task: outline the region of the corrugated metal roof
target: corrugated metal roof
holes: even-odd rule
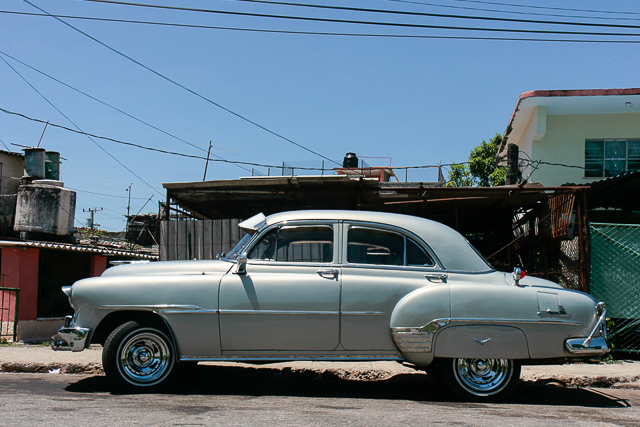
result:
[[[200,219],[248,218],[260,212],[266,215],[289,210],[328,209],[362,210],[401,213],[433,219],[453,227],[463,233],[490,227],[502,214],[510,224],[513,209],[524,208],[533,208],[544,202],[552,195],[575,191],[585,191],[589,187],[543,187],[532,184],[483,188],[430,187],[428,183],[380,183],[375,179],[352,179],[344,175],[318,177],[273,177],[253,179],[176,183],[162,184],[167,189],[168,197],[183,210]]]
[[[602,208],[615,208],[632,211],[640,211],[640,198],[637,197],[640,192],[640,171],[632,171],[615,176],[595,181],[587,185],[589,189],[587,193],[587,206],[589,209]],[[563,186],[573,186],[576,184],[568,183]]]
[[[0,154],[4,154],[13,156],[17,157],[24,158],[24,155],[20,153],[12,152],[8,151],[0,150]]]
[[[0,243],[0,247],[32,247],[42,249],[48,249],[61,250],[82,253],[98,254],[108,256],[118,256],[127,257],[144,260],[155,261],[159,260],[158,256],[139,253],[135,252],[87,246],[59,243],[35,241],[20,241],[2,240]]]

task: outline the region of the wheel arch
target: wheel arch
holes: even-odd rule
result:
[[[119,326],[129,321],[145,321],[154,326],[160,329],[169,336],[173,343],[175,349],[177,350],[177,342],[172,330],[164,318],[157,313],[150,310],[117,310],[106,315],[99,323],[91,337],[91,343],[104,345],[110,334]]]

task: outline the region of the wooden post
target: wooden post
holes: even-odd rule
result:
[[[586,191],[581,191],[578,193],[580,196],[580,200],[577,204],[578,208],[577,213],[578,218],[579,238],[580,277],[581,290],[586,293],[590,293],[590,252],[589,247],[590,243],[588,227],[588,222],[586,204]]]

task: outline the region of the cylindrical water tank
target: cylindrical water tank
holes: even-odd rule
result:
[[[50,180],[60,180],[60,153],[53,151],[45,151],[45,179]]]
[[[357,168],[358,166],[358,158],[355,153],[346,153],[346,154],[343,160],[343,168]]]
[[[25,156],[25,171],[28,177],[36,178],[37,179],[41,179],[45,177],[45,148],[24,148]]]
[[[16,207],[14,230],[20,232],[28,232],[52,234],[62,236],[72,235],[75,215],[76,193],[68,189],[62,187],[63,183],[59,181],[43,180],[19,186]]]

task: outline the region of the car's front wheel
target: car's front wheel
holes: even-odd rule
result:
[[[152,323],[141,321],[130,321],[121,325],[112,332],[106,340],[103,350],[103,365],[106,376],[113,385],[120,390],[141,392],[150,391],[156,391],[167,385],[174,377],[176,373],[176,358],[173,344],[167,333]]]
[[[497,401],[502,399],[512,392],[518,382],[521,370],[520,364],[517,360],[499,359],[475,359],[455,358],[453,359],[443,359],[439,361],[439,366],[448,387],[460,397],[466,400],[483,401]]]

